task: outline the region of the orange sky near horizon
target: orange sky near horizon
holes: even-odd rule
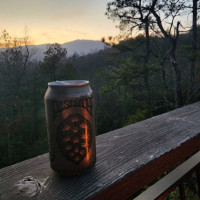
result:
[[[15,1],[11,0],[7,0],[5,1],[0,1],[0,32],[2,32],[5,28],[9,34],[14,37],[23,37],[25,34],[25,27],[27,27],[27,33],[30,38],[32,44],[58,43],[63,43],[79,39],[99,40],[103,37],[112,36],[119,34],[119,30],[114,26],[118,25],[111,20],[110,20],[105,16],[107,0],[86,0],[88,1],[78,0],[69,1],[63,0],[33,0],[19,0]]]

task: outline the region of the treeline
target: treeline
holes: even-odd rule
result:
[[[29,50],[27,36],[21,39],[13,38],[5,31],[3,31],[0,37],[1,41],[1,46],[6,48],[0,50],[0,109],[0,167],[4,167],[38,155],[47,152],[48,148],[44,107],[44,95],[47,88],[47,83],[54,80],[73,79],[79,79],[78,75],[72,64],[66,60],[67,50],[62,48],[59,44],[52,44],[46,49],[44,60],[41,62],[31,61],[31,53]]]
[[[175,80],[172,66],[167,52],[170,46],[168,42],[165,38],[152,36],[150,37],[151,45],[151,54],[149,57],[148,65],[144,65],[144,63],[146,48],[145,41],[146,39],[144,35],[140,35],[134,39],[126,39],[113,47],[117,50],[112,56],[118,64],[111,64],[99,69],[95,75],[93,81],[96,94],[96,98],[98,103],[96,107],[97,117],[97,126],[98,133],[102,133],[151,117],[171,110],[177,108],[177,104],[174,83]],[[179,66],[181,77],[181,106],[198,101],[200,98],[200,78],[199,80],[200,72],[199,53],[197,50],[196,53],[195,87],[191,92],[189,87],[191,66],[191,58],[193,55],[191,50],[191,41],[192,35],[190,31],[186,34],[181,34],[177,46],[176,57],[177,55],[176,61]]]

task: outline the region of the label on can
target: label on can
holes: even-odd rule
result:
[[[89,152],[92,142],[92,126],[90,122],[86,117],[79,113],[74,113],[69,112],[70,114],[65,118],[62,121],[57,127],[56,132],[56,142],[59,149],[64,158],[71,161],[75,164],[79,164],[79,163],[86,158],[87,161],[89,158]],[[89,115],[92,116],[92,97],[88,98],[86,98],[74,100],[58,101],[53,101],[53,109],[54,119],[58,116],[64,112],[67,112],[66,110],[71,109],[78,107],[83,109],[86,110]]]
[[[74,100],[58,101],[53,101],[53,110],[54,118],[59,114],[65,110],[73,107],[78,107],[86,109],[91,116],[92,114],[92,97],[88,98]]]

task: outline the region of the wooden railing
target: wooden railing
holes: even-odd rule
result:
[[[178,187],[179,191],[179,195],[176,195],[179,199],[184,200],[186,199],[185,189],[184,188],[184,183],[188,176],[191,176],[194,172],[196,176],[196,184],[198,189],[197,190],[195,195],[195,192],[192,196],[193,200],[197,199],[196,197],[199,197],[198,199],[200,199],[200,170],[200,165],[199,167],[200,161],[200,151],[194,155],[168,174],[151,186],[145,191],[134,199],[135,200],[146,200],[144,199],[151,200],[159,200],[163,199],[167,196],[177,187]],[[192,200],[191,197],[189,198]]]
[[[0,199],[39,199],[43,200],[48,199],[63,200],[61,199],[80,200],[86,199],[97,200],[114,200],[133,199],[133,198],[145,200],[164,198],[175,186],[180,184],[183,179],[190,171],[198,169],[200,154],[198,152],[200,149],[200,103],[197,103],[157,116],[135,124],[101,135],[96,137],[97,149],[97,161],[95,166],[86,173],[78,177],[64,177],[57,174],[50,169],[48,154],[42,155],[2,169],[0,169]],[[141,194],[137,195],[146,186],[153,183],[164,173],[173,169],[174,170],[154,184]],[[178,176],[174,177],[178,172]]]

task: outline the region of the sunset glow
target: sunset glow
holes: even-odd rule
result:
[[[63,43],[74,40],[78,39],[82,39],[101,40],[101,38],[105,36],[116,35],[119,33],[118,29],[114,27],[118,24],[115,24],[105,16],[107,0],[89,0],[85,1],[79,0],[72,1],[58,0],[59,1],[51,0],[37,0],[33,1],[27,0],[20,0],[16,1],[10,0],[5,1],[0,1],[0,6],[1,10],[0,15],[0,29],[1,33],[5,28],[13,37],[24,37],[25,27],[27,27],[28,31],[27,33],[29,36],[33,44],[55,43],[53,42]]]

